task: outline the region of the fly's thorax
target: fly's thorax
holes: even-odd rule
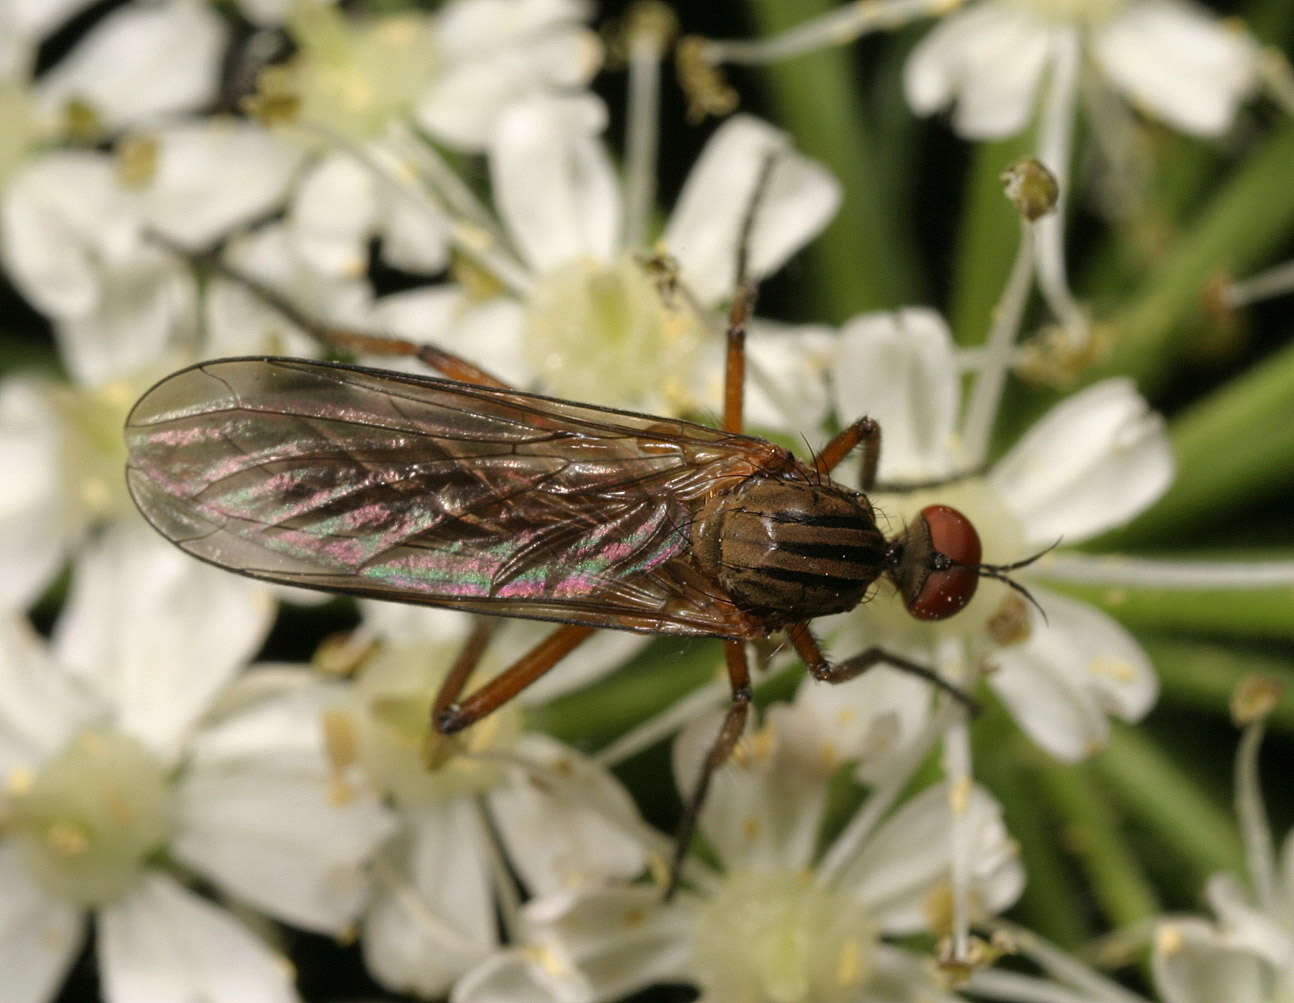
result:
[[[717,579],[738,605],[781,625],[848,610],[859,603],[871,584],[883,570],[887,543],[875,524],[867,497],[828,481],[817,482],[757,476],[749,479],[734,491],[717,493],[705,502],[693,526],[693,550],[704,572]]]

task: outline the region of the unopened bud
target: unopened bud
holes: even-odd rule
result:
[[[1059,199],[1059,185],[1055,176],[1048,168],[1035,158],[1028,158],[1011,164],[1001,175],[1005,195],[1026,220],[1033,222],[1053,211]]]
[[[1276,679],[1257,673],[1252,673],[1244,677],[1233,692],[1230,702],[1230,710],[1233,723],[1238,727],[1244,727],[1266,718],[1272,711],[1283,693],[1283,686]]]

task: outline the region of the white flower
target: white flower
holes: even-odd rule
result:
[[[1214,923],[1195,917],[1169,917],[1160,922],[1155,934],[1153,960],[1154,981],[1164,1003],[1199,1003],[1224,997],[1231,1003],[1291,1003],[1294,999],[1294,829],[1286,835],[1278,856],[1274,848],[1259,780],[1258,757],[1265,725],[1261,713],[1245,727],[1237,753],[1237,808],[1249,869],[1247,889],[1233,874],[1217,873],[1208,880],[1203,895],[1218,918]],[[1233,708],[1254,700],[1274,702],[1280,687],[1266,680],[1252,678],[1241,683],[1240,700],[1233,700]]]
[[[842,7],[765,41],[707,43],[706,60],[757,63],[781,60],[822,46],[837,45],[874,30],[898,27],[924,16],[944,16],[916,46],[905,67],[905,86],[910,106],[920,115],[953,107],[953,127],[966,138],[985,139],[1011,135],[1036,122],[1035,157],[1057,178],[1060,198],[1053,213],[1037,221],[1036,268],[1041,291],[1059,325],[1060,379],[1064,379],[1075,361],[1085,361],[1093,350],[1087,310],[1070,293],[1065,261],[1064,221],[1071,188],[1070,177],[1077,104],[1084,100],[1100,156],[1110,161],[1107,172],[1115,186],[1135,191],[1134,177],[1144,143],[1124,105],[1106,99],[1106,90],[1118,91],[1133,106],[1191,135],[1218,136],[1230,126],[1240,103],[1253,93],[1266,75],[1274,98],[1290,106],[1289,88],[1265,68],[1265,55],[1254,37],[1187,0],[989,0],[950,4],[943,0],[881,0]],[[1039,369],[1051,376],[1055,368],[1045,359]]]
[[[1278,860],[1275,856],[1259,783],[1257,759],[1264,729],[1263,719],[1279,695],[1279,684],[1256,676],[1243,680],[1231,706],[1248,719],[1237,753],[1236,771],[1238,820],[1249,870],[1247,889],[1233,874],[1215,874],[1206,884],[1205,897],[1217,916],[1216,922],[1192,915],[1162,917],[1153,928],[1152,974],[1159,1003],[1280,1003],[1294,1002],[1294,832],[1288,833]],[[1044,974],[1033,975],[989,969],[972,973],[969,985],[978,998],[1009,1002],[1079,1000],[1095,1003],[1146,1003],[1143,999],[1032,932],[998,921],[997,925],[1016,946],[1020,954],[1034,961]]]
[[[852,321],[842,330],[835,406],[842,421],[868,414],[882,425],[879,490],[869,495],[891,534],[910,522],[928,503],[947,503],[967,515],[980,534],[985,562],[1006,565],[1057,543],[1074,544],[1123,523],[1154,501],[1171,482],[1174,464],[1163,424],[1125,380],[1099,383],[1066,399],[1036,424],[1009,453],[984,474],[975,471],[980,458],[968,454],[959,428],[960,386],[953,346],[944,323],[932,310],[910,309],[893,314],[870,314]],[[883,586],[871,601],[836,620],[835,652],[844,658],[869,644],[925,655],[916,659],[964,682],[966,667],[983,663],[990,667],[988,679],[1030,737],[1054,755],[1073,761],[1104,745],[1108,714],[1135,721],[1149,709],[1158,690],[1153,671],[1134,639],[1103,612],[1028,584],[1045,617],[998,582],[983,579],[971,604],[947,621],[924,625],[908,617],[897,597]],[[913,491],[885,492],[885,483],[947,481]],[[1012,575],[1022,581],[1045,573],[1046,560]],[[1004,611],[1019,619],[1009,630],[992,618]]]
[[[774,270],[827,222],[839,199],[838,185],[817,165],[791,152],[784,136],[752,118],[736,117],[718,130],[692,172],[657,246],[678,263],[677,283],[643,264],[645,248],[626,243],[629,225],[616,172],[599,135],[605,124],[604,108],[591,97],[533,97],[515,104],[501,117],[490,144],[490,169],[499,224],[480,214],[458,224],[461,249],[509,290],[510,296],[491,306],[489,342],[481,343],[482,325],[471,338],[440,342],[514,382],[563,397],[671,413],[716,409],[722,395],[722,324],[708,310],[733,289],[739,231],[764,157],[776,154],[771,181],[760,200],[750,250],[753,278]],[[756,324],[749,351],[755,376],[748,399],[752,421],[801,427],[816,420],[804,403],[822,401],[821,374],[828,339],[822,330],[797,331],[796,352],[784,351],[777,333],[762,334]],[[382,306],[381,318],[397,331],[415,331],[424,299],[412,296]],[[796,394],[816,379],[817,393]]]
[[[196,0],[171,0],[149,4],[131,3],[111,13],[62,60],[36,82],[37,102],[50,118],[63,113],[67,101],[85,102],[104,131],[114,132],[128,125],[154,121],[211,104],[218,93],[222,61],[229,29],[210,5]]]
[[[300,156],[259,130],[243,125],[182,123],[159,131],[142,154],[153,170],[136,182],[123,178],[123,159],[89,152],[56,152],[28,162],[3,194],[0,247],[7,270],[26,297],[51,319],[68,384],[21,374],[7,377],[0,386],[0,445],[11,472],[0,492],[0,603],[11,608],[25,606],[40,592],[92,525],[135,519],[120,475],[125,456],[120,433],[128,407],[153,378],[193,357],[196,346],[196,291],[187,266],[148,239],[150,229],[199,246],[260,212],[283,196]],[[246,351],[262,347],[246,340],[221,347]]]
[[[467,620],[452,612],[370,604],[370,623],[383,625],[375,651],[362,664],[351,702],[332,709],[327,720],[337,773],[391,801],[401,822],[398,835],[374,861],[378,888],[360,926],[364,958],[375,979],[393,990],[429,997],[443,995],[459,977],[497,950],[496,910],[502,910],[506,927],[515,923],[510,904],[515,897],[497,866],[500,848],[531,894],[545,894],[638,875],[644,867],[644,853],[632,833],[637,824],[631,800],[611,775],[553,740],[523,731],[518,702],[503,707],[453,740],[429,735],[430,708],[440,682],[458,654]],[[516,643],[491,644],[479,675],[486,678],[512,657]],[[356,641],[362,647],[374,636],[371,630]]]
[[[1107,81],[1139,108],[1190,134],[1217,135],[1230,125],[1237,107],[1258,85],[1258,47],[1255,41],[1195,6],[1178,0],[1104,0],[1095,4],[1051,0],[1017,3],[987,0],[944,18],[916,48],[906,69],[906,88],[912,108],[922,115],[955,104],[954,123],[959,133],[976,139],[1015,133],[1027,124],[1037,105],[1039,85],[1066,48],[1078,41]]]
[[[0,183],[37,143],[71,132],[96,136],[156,121],[163,116],[191,111],[211,104],[218,93],[221,60],[229,33],[223,21],[208,5],[192,0],[123,4],[96,22],[55,64],[34,77],[38,48],[44,40],[88,4],[86,0],[3,0],[0,4],[0,117],[4,138],[0,145]]]
[[[722,327],[697,315],[688,298],[708,309],[733,292],[740,230],[765,156],[775,156],[768,186],[759,199],[749,248],[752,279],[772,272],[828,222],[839,201],[839,186],[820,166],[791,151],[784,136],[753,118],[737,116],[718,128],[690,173],[657,246],[675,259],[684,293],[671,299],[633,257],[642,249],[624,246],[622,196],[609,158],[598,137],[605,123],[603,109],[589,101],[535,99],[512,108],[502,121],[489,150],[496,205],[528,271],[527,328],[522,350],[540,385],[559,396],[668,412],[717,408],[721,395]],[[755,383],[749,408],[752,421],[802,427],[814,424],[813,393],[790,416],[761,399]],[[761,365],[758,326],[748,345],[752,366],[771,376],[774,386],[792,370]],[[806,359],[814,355],[813,333],[796,340]]]
[[[584,87],[601,65],[601,48],[595,34],[585,26],[590,7],[579,0],[456,0],[432,16],[411,10],[370,18],[352,18],[328,3],[295,4],[286,22],[299,51],[288,67],[293,91],[301,100],[301,119],[353,140],[375,139],[389,123],[412,114],[420,126],[438,140],[467,151],[481,150],[502,111],[513,101],[546,89],[562,91]],[[271,8],[257,14],[273,16]]]
[[[885,808],[866,801],[845,833],[819,856],[815,851],[834,762],[821,756],[817,743],[802,741],[817,724],[798,699],[794,705],[774,707],[764,724],[745,735],[731,764],[718,773],[699,825],[722,870],[713,874],[692,861],[687,886],[666,904],[655,886],[612,887],[540,898],[526,906],[520,949],[491,958],[459,983],[452,997],[455,1003],[482,1003],[512,999],[609,1001],[659,981],[695,983],[705,999],[794,1002],[870,999],[890,1001],[949,1000],[923,961],[883,942],[882,935],[947,929],[946,893],[952,849],[948,838],[949,791],[943,785],[928,789],[880,821]],[[977,899],[985,913],[1008,907],[1022,888],[1022,871],[991,796],[975,789],[962,805],[972,832]],[[675,744],[676,783],[686,791],[717,730],[718,718],[708,717],[690,724]]]
[[[23,934],[0,938],[0,968],[7,972],[6,999],[23,1003],[50,1000],[83,940],[85,915],[96,918],[101,979],[108,999],[201,998],[237,1003],[294,1001],[289,965],[231,914],[193,892],[158,860],[169,857],[250,907],[315,931],[339,934],[352,921],[367,893],[364,860],[390,832],[390,820],[374,799],[336,799],[321,740],[318,705],[330,698],[327,688],[304,676],[215,702],[268,630],[272,604],[135,529],[117,528],[86,549],[76,566],[72,589],[48,648],[22,619],[10,617],[0,627],[0,766],[5,774],[4,836],[0,843],[0,928]]]

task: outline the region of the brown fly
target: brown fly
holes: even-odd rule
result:
[[[600,627],[724,639],[732,702],[686,807],[669,884],[672,891],[712,774],[731,752],[744,726],[752,691],[745,644],[783,630],[815,679],[839,684],[882,662],[926,678],[965,701],[970,699],[920,664],[874,646],[837,663],[828,661],[808,627],[812,618],[853,609],[881,577],[889,578],[912,617],[932,621],[953,615],[970,601],[982,574],[1001,578],[1016,565],[984,565],[977,531],[956,509],[934,504],[893,538],[882,534],[866,494],[875,482],[881,429],[865,417],[839,432],[808,465],[777,444],[742,434],[744,334],[752,293],[743,283],[729,314],[723,429],[517,392],[458,357],[427,346],[319,328],[269,292],[247,283],[333,346],[418,356],[453,380],[296,359],[238,358],[201,363],[167,377],[141,397],[126,422],[129,488],[141,512],[159,532],[194,557],[254,578],[320,590],[490,614],[556,621],[563,625],[488,683],[463,695],[482,643],[456,662],[433,704],[432,726],[446,736],[470,726],[518,694]],[[828,475],[857,446],[862,452],[861,491],[833,481]]]

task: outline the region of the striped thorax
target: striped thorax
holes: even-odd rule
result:
[[[714,576],[739,606],[776,620],[779,625],[849,610],[859,603],[874,580],[886,570],[887,542],[875,523],[867,497],[826,480],[819,482],[754,476],[735,491],[718,493],[706,501],[693,526],[692,539],[695,554],[703,569]]]

